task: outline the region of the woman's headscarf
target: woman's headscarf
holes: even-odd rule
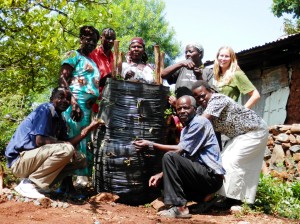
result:
[[[203,46],[201,44],[195,42],[191,43],[190,43],[185,46],[191,46],[195,48],[200,52],[203,54],[204,50]]]
[[[187,43],[186,48],[187,46],[194,47],[196,49],[197,49],[200,54],[200,59],[201,61],[204,55],[204,49],[202,45],[196,42],[193,42],[188,44]]]
[[[136,43],[138,43],[142,45],[145,51],[145,43],[144,40],[140,37],[135,37],[133,38],[132,38],[130,42],[129,47],[130,49],[131,44]],[[146,53],[147,52],[144,52],[144,53],[141,60],[142,60],[142,62],[146,64],[148,59],[148,57]]]
[[[144,49],[145,48],[145,44],[144,40],[140,37],[135,37],[131,39],[129,46],[133,43],[138,43],[142,45],[143,45]]]

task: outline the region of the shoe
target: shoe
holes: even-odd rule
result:
[[[56,193],[71,193],[76,192],[76,190],[73,184],[72,176],[68,176],[64,178],[61,183],[59,188],[57,189]]]
[[[243,207],[239,205],[234,205],[236,206],[231,206],[230,211],[232,213],[241,213],[243,209]]]
[[[217,203],[220,199],[220,197],[216,196],[211,199],[211,200],[203,202],[200,202],[192,208],[191,209],[191,213],[202,213],[206,212],[206,211]]]
[[[31,198],[34,199],[43,198],[46,196],[42,194],[36,189],[36,187],[30,180],[25,178],[14,188],[16,192],[25,197]]]
[[[88,185],[89,181],[87,176],[77,176],[76,183],[75,181],[75,186],[79,188],[84,188]]]
[[[240,200],[229,198],[224,198],[224,199],[219,201],[215,203],[214,207],[220,210],[231,210],[229,209],[233,206],[241,206],[243,204]]]
[[[158,212],[157,214],[162,217],[169,218],[173,218],[188,219],[192,217],[192,216],[188,211],[186,212],[181,213],[177,208],[178,207],[174,206],[169,209]]]
[[[72,200],[83,200],[87,198],[85,195],[78,193],[73,185],[72,176],[68,176],[64,178],[59,188],[55,191],[56,193],[57,194],[62,196],[65,198]]]

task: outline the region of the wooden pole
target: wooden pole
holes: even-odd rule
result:
[[[159,84],[163,84],[162,83],[161,73],[164,68],[164,64],[165,52],[161,52],[160,55],[160,72],[159,79],[160,77],[159,82]]]
[[[119,55],[119,42],[120,42],[119,40],[115,40],[114,43],[114,50],[113,54],[114,58],[113,69],[112,74],[112,78],[115,79],[117,72],[117,66]]]
[[[160,49],[159,45],[155,45],[154,47],[155,63],[155,82],[158,84],[162,83],[160,81],[161,78],[160,77]]]
[[[119,54],[117,64],[116,73],[117,75],[121,75],[122,67],[123,57],[124,53],[123,52],[119,52]]]

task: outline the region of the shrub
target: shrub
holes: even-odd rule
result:
[[[254,206],[256,210],[261,211],[267,214],[278,215],[284,217],[296,219],[300,218],[300,181],[292,182],[286,182],[280,179],[269,176],[261,176],[260,181],[258,187],[256,198]]]

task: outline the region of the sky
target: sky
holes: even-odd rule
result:
[[[227,45],[231,46],[236,53],[250,48],[263,45],[266,43],[275,41],[280,37],[284,35],[283,28],[283,23],[284,19],[275,17],[271,12],[272,0],[164,0],[165,4],[165,17],[171,27],[175,29],[177,41],[181,42],[183,54],[186,44],[193,42],[201,43],[204,48],[204,53],[203,62],[210,60],[214,60],[216,53],[221,46]],[[184,54],[175,60],[177,61],[184,59]]]

